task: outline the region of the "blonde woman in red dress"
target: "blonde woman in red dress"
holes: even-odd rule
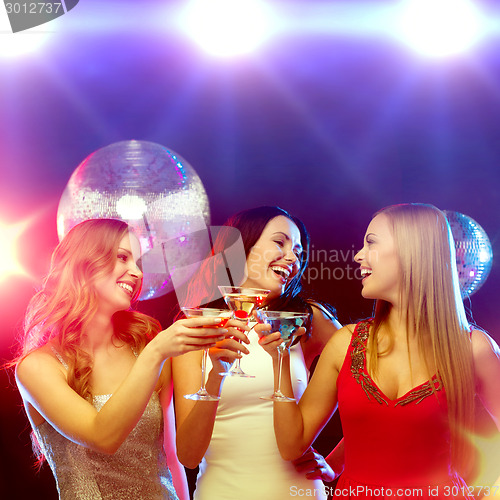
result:
[[[344,434],[345,467],[334,497],[370,498],[469,498],[475,489],[466,485],[461,474],[467,470],[469,456],[467,436],[473,428],[474,404],[476,395],[500,429],[500,352],[497,344],[484,332],[469,326],[460,294],[452,235],[444,214],[433,206],[421,204],[406,204],[387,207],[376,214],[367,229],[363,247],[354,259],[361,267],[363,297],[376,300],[374,318],[352,325],[347,325],[334,334],[322,353],[315,372],[299,403],[274,403],[274,429],[282,458],[292,460],[301,455],[328,420],[338,405]],[[276,339],[273,334],[260,339],[273,357]],[[282,383],[286,395],[293,393],[286,373]],[[500,495],[497,484],[482,493]]]

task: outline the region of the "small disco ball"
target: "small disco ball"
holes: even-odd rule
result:
[[[450,211],[444,211],[451,228],[455,243],[457,268],[458,272],[462,298],[470,296],[478,290],[485,281],[491,269],[493,257],[492,247],[489,239],[483,228],[475,221],[471,218],[458,212]]]
[[[189,235],[207,227],[210,220],[208,198],[200,179],[190,164],[174,152],[156,143],[132,140],[114,143],[98,150],[87,157],[74,171],[60,199],[57,215],[57,227],[60,241],[74,225],[88,219],[110,218],[123,220],[129,224],[140,241],[142,253],[143,285],[140,300],[160,297],[173,289],[171,274],[177,268],[189,269],[191,263],[201,261],[206,255],[206,249]],[[187,270],[185,279],[190,278]]]

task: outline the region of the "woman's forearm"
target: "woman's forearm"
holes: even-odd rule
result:
[[[186,468],[195,468],[201,461],[210,443],[218,407],[218,401],[197,401],[199,402],[181,401],[182,406],[190,404],[191,408],[180,423],[178,419],[176,443],[177,441],[177,453],[180,461]],[[206,384],[207,391],[211,394],[220,396],[222,387],[223,377],[216,373],[213,369],[209,374]],[[176,402],[184,395],[178,394]]]
[[[300,457],[306,451],[310,444],[303,441],[303,425],[301,413],[297,403],[288,403],[274,402],[274,426],[276,439],[279,451],[284,460],[294,460]],[[290,397],[294,397],[290,373],[290,360],[289,351],[283,352],[283,359],[281,371],[281,390],[284,395]],[[277,382],[278,363],[276,359],[273,359],[273,364],[275,376],[275,386]]]
[[[344,439],[342,439],[337,445],[331,453],[326,457],[326,461],[330,466],[335,474],[335,477],[339,477],[344,470],[345,461],[344,458]]]

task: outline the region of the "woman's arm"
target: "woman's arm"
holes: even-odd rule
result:
[[[500,393],[498,384],[500,379],[500,349],[496,342],[488,335],[484,332],[478,330],[474,330],[471,335],[476,381],[477,393],[485,408],[491,416],[497,427],[500,431]],[[500,496],[500,476],[498,478],[491,489],[491,493],[495,498]]]
[[[336,381],[351,339],[351,329],[344,327],[336,332],[323,350],[313,376],[298,404],[274,404],[274,425],[277,442],[280,453],[285,460],[294,460],[301,456],[309,447],[336,409],[337,403],[337,392]],[[288,355],[283,364],[282,389],[285,395],[293,396],[290,378]],[[272,340],[275,334],[261,338],[261,344],[266,344],[266,338],[272,344],[276,342]]]
[[[344,451],[344,439],[342,439],[337,445],[333,451],[326,457],[326,461],[333,471],[336,479],[343,473],[345,464]]]
[[[167,464],[171,473],[175,490],[180,500],[189,500],[189,490],[186,475],[184,468],[180,463],[177,457],[175,435],[175,420],[172,396],[173,388],[171,363],[168,359],[163,368],[161,376],[162,388],[159,395],[163,411],[164,423],[164,448],[167,460]]]
[[[218,405],[218,401],[204,401],[200,402],[188,400],[183,395],[194,393],[199,389],[201,380],[201,352],[192,352],[174,359],[173,364],[174,395],[175,401],[177,429],[177,453],[180,461],[186,468],[195,468],[201,461],[210,443]],[[230,328],[228,333],[235,338],[226,338],[209,351],[213,367],[208,376],[206,383],[206,389],[211,394],[220,396],[224,377],[218,374],[227,371],[227,369],[237,357],[241,357],[240,351],[246,355],[249,351],[235,339],[236,338],[248,343],[246,335],[239,330]],[[250,330],[246,325],[243,330]],[[230,327],[231,323],[227,323],[226,327]],[[241,322],[237,323],[241,328]]]
[[[48,348],[43,348],[33,352],[20,362],[16,370],[16,380],[32,423],[34,415],[49,422],[56,430],[69,439],[81,445],[100,452],[111,454],[116,451],[140,419],[155,387],[166,358],[213,345],[222,333],[220,329],[194,327],[213,324],[213,318],[197,318],[186,320],[180,320],[167,329],[159,333],[140,353],[130,371],[121,384],[99,412],[91,404],[76,393],[68,384],[66,371]]]
[[[319,304],[314,302],[309,302],[313,313],[311,324],[311,334],[309,338],[301,341],[301,347],[303,352],[306,365],[310,372],[315,362],[334,333],[341,328],[340,324],[332,314]],[[306,478],[311,479],[320,479],[327,482],[333,481],[339,474],[334,470],[323,456],[311,447],[305,454],[292,462],[298,472],[305,473]]]

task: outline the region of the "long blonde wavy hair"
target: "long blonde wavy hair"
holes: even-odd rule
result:
[[[402,308],[407,311],[407,333],[416,332],[420,353],[425,354],[425,344],[432,346],[432,355],[437,374],[446,392],[451,433],[451,446],[453,463],[456,470],[465,471],[471,466],[468,462],[470,455],[465,435],[473,429],[475,387],[470,330],[460,292],[453,239],[450,227],[444,214],[434,206],[425,204],[403,204],[386,207],[374,215],[382,214],[387,217],[399,255],[401,274],[401,285],[400,296]],[[390,303],[377,299],[375,306],[374,328],[369,340],[370,364],[376,370],[377,362],[377,336],[390,311]]]
[[[94,219],[82,222],[70,230],[53,252],[50,269],[41,289],[34,295],[29,304],[25,318],[24,331],[20,352],[13,364],[17,365],[30,353],[50,342],[68,365],[68,384],[82,397],[91,401],[92,393],[90,382],[93,361],[90,355],[81,348],[84,332],[97,311],[99,298],[95,289],[96,280],[111,273],[115,265],[120,241],[130,232],[129,226],[123,221],[112,219]],[[115,339],[129,344],[136,353],[140,353],[150,339],[161,330],[160,324],[155,319],[135,311],[129,310],[115,313],[112,318]],[[132,300],[136,301],[141,290],[138,290]]]

